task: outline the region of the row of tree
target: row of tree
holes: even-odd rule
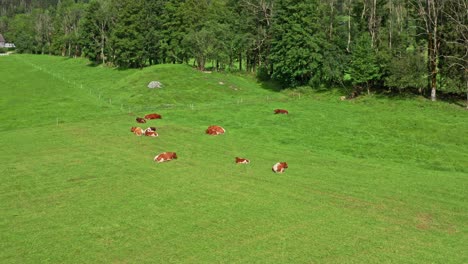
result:
[[[216,69],[231,69],[256,72],[260,78],[272,78],[287,86],[297,86],[304,85],[330,87],[349,84],[356,88],[367,90],[400,90],[408,89],[429,92],[435,101],[437,90],[452,92],[468,91],[468,4],[466,0],[219,0],[92,0],[88,1],[72,0],[1,0],[0,30],[8,41],[16,44],[18,52],[48,54],[75,57],[85,56],[94,62],[123,67],[137,68],[160,63],[193,63],[202,71],[209,63]]]

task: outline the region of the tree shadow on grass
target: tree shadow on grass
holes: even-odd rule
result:
[[[282,87],[280,83],[276,81],[269,79],[271,80],[263,80],[265,81],[259,80],[257,77],[257,82],[259,83],[261,88],[270,91],[275,92],[279,92],[285,89],[286,88]]]
[[[102,65],[102,63],[99,63],[90,61],[86,66],[94,68]]]
[[[430,95],[427,91],[422,93],[417,89],[406,89],[401,91],[395,90],[379,90],[373,93],[376,98],[382,98],[396,100],[415,100],[420,99],[429,101],[431,100]],[[437,94],[437,101],[455,105],[460,107],[467,108],[467,102],[466,93],[462,92],[456,93],[452,92],[448,92],[438,91]]]

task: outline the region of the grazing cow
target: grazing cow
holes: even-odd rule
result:
[[[146,120],[143,118],[137,117],[136,120],[138,123],[146,123]]]
[[[213,125],[211,126],[209,126],[206,131],[206,134],[213,135],[218,135],[223,134],[225,133],[225,129],[219,126]]]
[[[154,113],[150,114],[145,115],[145,119],[162,119],[162,116],[158,114]]]
[[[134,134],[138,136],[142,136],[145,132],[142,128],[138,127],[131,127],[131,130],[130,131],[134,133]]]
[[[146,136],[155,137],[159,136],[157,132],[155,132],[156,129],[153,130],[153,127],[150,127],[144,130],[145,137]]]
[[[280,162],[276,163],[272,168],[272,171],[276,173],[283,173],[288,166],[286,162]]]
[[[288,111],[283,109],[275,109],[274,112],[274,114],[288,114]]]
[[[177,159],[177,156],[175,152],[164,152],[162,153],[157,155],[154,159],[155,162],[162,162],[169,161],[173,159]]]
[[[236,164],[249,164],[250,162],[250,160],[243,158],[235,157],[235,160]]]

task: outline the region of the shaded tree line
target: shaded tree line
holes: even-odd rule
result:
[[[340,86],[352,87],[363,92],[415,90],[436,100],[437,91],[461,93],[468,91],[468,9],[466,0],[267,0],[34,0],[1,0],[0,31],[8,41],[16,43],[17,52],[55,55],[73,57],[85,57],[97,64],[105,64],[125,68],[138,68],[161,63],[191,63],[201,71],[208,67],[217,70],[235,70],[255,72],[260,79],[274,79],[285,87],[306,86],[326,88]]]

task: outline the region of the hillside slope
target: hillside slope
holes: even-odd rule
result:
[[[248,77],[216,73],[200,73],[185,65],[160,65],[140,70],[121,71],[107,68],[87,66],[87,61],[44,56],[16,55],[0,59],[1,76],[0,159],[1,248],[0,257],[4,263],[114,263],[210,263],[214,262],[311,263],[463,263],[468,257],[463,248],[466,244],[468,155],[466,151],[468,126],[466,111],[443,103],[413,100],[393,100],[369,98],[343,102],[331,94],[307,93],[299,97],[290,91],[276,92]],[[156,138],[138,137],[130,133],[130,127],[138,125],[134,118],[152,112],[162,113],[163,119],[150,121],[144,126],[156,126],[160,135]],[[166,151],[176,151],[178,160],[159,164],[153,162],[154,155]],[[213,124],[222,125],[227,131],[225,135],[213,137],[203,134],[206,127]],[[290,165],[284,174],[273,174],[270,167],[278,161],[286,161]],[[165,87],[159,90],[145,88],[150,80],[160,80]],[[252,164],[234,165],[234,156],[249,158]],[[290,115],[273,115],[274,108],[288,108]]]

